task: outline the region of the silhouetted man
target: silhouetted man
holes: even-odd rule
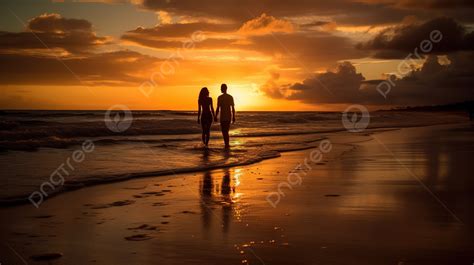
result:
[[[222,83],[221,88],[222,94],[218,98],[216,114],[215,118],[217,122],[217,117],[220,112],[220,125],[226,148],[230,147],[229,142],[229,136],[230,122],[235,123],[235,114],[234,101],[232,96],[227,93],[227,85]]]

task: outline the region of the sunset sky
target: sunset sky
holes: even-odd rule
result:
[[[220,83],[228,83],[230,94],[234,96],[237,110],[339,110],[350,104],[364,104],[374,108],[388,108],[400,105],[421,105],[447,103],[474,99],[474,2],[465,0],[401,0],[335,0],[329,1],[287,0],[200,0],[105,0],[101,1],[85,0],[2,0],[0,4],[0,87],[2,92],[0,109],[106,109],[115,104],[123,104],[132,109],[165,109],[192,110],[197,108],[197,97],[201,87],[207,86],[214,98],[218,96]],[[379,85],[389,77],[390,88]],[[384,96],[377,88],[387,92]]]

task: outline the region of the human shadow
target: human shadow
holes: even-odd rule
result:
[[[201,218],[204,231],[210,231],[214,219],[220,219],[223,233],[228,233],[233,214],[233,207],[232,194],[236,191],[231,185],[231,173],[229,169],[223,169],[222,174],[217,171],[207,171],[203,173],[199,188],[200,196]],[[219,179],[215,179],[217,175],[222,176],[219,184]],[[221,210],[219,214],[219,209]]]

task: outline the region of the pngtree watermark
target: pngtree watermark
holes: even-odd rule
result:
[[[61,163],[50,175],[49,180],[42,183],[40,186],[38,191],[34,191],[29,197],[29,201],[38,209],[40,205],[43,202],[44,198],[49,196],[53,192],[64,185],[65,181],[65,177],[68,177],[75,169],[75,165],[82,163],[85,159],[87,153],[93,152],[95,148],[94,144],[91,140],[87,140],[82,143],[81,148],[74,151],[73,152],[70,157],[67,158],[65,162]]]
[[[342,123],[345,129],[351,132],[361,132],[367,128],[370,122],[370,114],[368,110],[365,106],[361,105],[351,105],[345,109],[342,115]]]
[[[434,43],[439,43],[443,38],[442,32],[438,30],[434,30],[429,33],[429,38],[424,40],[420,42],[419,47],[415,47],[414,51],[406,56],[403,61],[398,64],[397,69],[397,73],[399,76],[403,76],[407,74],[412,70],[410,66],[415,64],[414,59],[420,60],[424,58],[423,56],[429,53],[433,50]],[[386,99],[392,88],[396,86],[395,79],[394,81],[392,77],[395,75],[390,75],[386,81],[382,81],[377,85],[376,90]],[[421,56],[418,49],[420,49],[423,54]],[[407,68],[409,70],[403,70]]]
[[[331,142],[327,139],[320,142],[318,147],[310,152],[309,156],[304,159],[303,163],[298,164],[287,176],[287,180],[280,182],[277,186],[277,191],[269,193],[266,198],[267,202],[275,209],[283,196],[284,198],[286,195],[284,191],[284,187],[292,191],[295,186],[300,186],[303,181],[302,175],[305,176],[307,175],[308,171],[312,169],[310,162],[315,163],[319,163],[323,159],[323,155],[328,153],[332,150],[332,146]]]
[[[133,121],[132,111],[127,106],[123,105],[113,105],[106,111],[104,119],[105,124],[107,128],[111,131],[116,133],[120,133],[126,131],[131,125]]]
[[[150,76],[149,80],[142,83],[139,88],[140,92],[148,99],[153,93],[158,85],[157,79],[165,80],[164,79],[175,74],[180,66],[180,61],[184,60],[185,53],[190,51],[194,49],[197,42],[202,42],[205,38],[203,31],[194,31],[191,35],[187,40],[182,42],[182,47],[178,48],[164,61],[160,65],[157,71],[153,72]]]

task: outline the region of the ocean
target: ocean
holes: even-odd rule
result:
[[[111,119],[128,126],[115,130],[110,128],[110,114],[103,111],[1,111],[0,116],[0,201],[5,204],[25,201],[33,192],[43,192],[45,198],[64,191],[106,182],[117,181],[138,177],[166,175],[254,163],[266,159],[279,156],[280,152],[312,148],[316,147],[319,141],[329,134],[336,133],[350,133],[342,124],[342,112],[237,112],[237,122],[231,127],[231,149],[224,150],[218,123],[213,124],[209,150],[204,148],[201,143],[200,126],[197,122],[196,112],[188,111],[134,111],[123,117],[114,112]],[[456,122],[463,119],[458,115],[435,115],[431,113],[415,112],[378,111],[370,113],[368,130],[380,128],[392,128]]]

